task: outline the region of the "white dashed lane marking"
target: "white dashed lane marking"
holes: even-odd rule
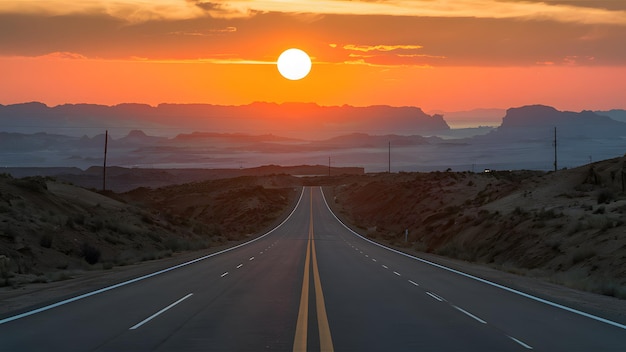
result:
[[[468,316],[479,322],[483,324],[487,324],[487,322],[470,313],[463,309],[457,306],[453,305],[452,305],[454,308]]]
[[[510,338],[510,339],[527,349],[533,350],[532,349],[534,348],[529,345],[511,336],[506,335]]]
[[[433,293],[429,292],[427,292],[425,293],[438,301],[443,302],[443,299],[437,295]]]

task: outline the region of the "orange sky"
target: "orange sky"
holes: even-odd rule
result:
[[[281,1],[228,0],[224,1],[173,0],[151,1],[132,0],[83,2],[51,0],[47,1],[2,1],[0,5],[0,105],[37,100],[52,105],[67,103],[97,103],[111,105],[126,102],[157,104],[164,102],[238,105],[257,101],[280,102],[296,101],[317,103],[321,105],[412,105],[428,110],[454,111],[476,108],[501,108],[540,103],[567,110],[626,108],[626,1],[615,0],[579,1],[527,1],[461,0],[450,2],[424,0],[354,1],[339,0]],[[299,81],[288,81],[280,76],[274,64],[279,54],[289,47],[299,47],[312,55],[313,67],[308,77]]]

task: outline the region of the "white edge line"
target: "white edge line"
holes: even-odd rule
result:
[[[172,308],[180,303],[193,295],[193,293],[191,293],[164,308],[137,324],[130,328],[128,329],[130,330],[134,330],[140,327],[146,323],[150,321],[166,311]]]
[[[410,255],[406,253],[387,247],[362,236],[351,229],[336,216],[327,203],[325,196],[321,187],[319,188],[327,208],[337,221],[343,225],[348,230],[358,237],[377,246],[398,254],[438,268],[481,282],[506,291],[516,294],[535,301],[579,315],[616,327],[621,329],[626,330],[626,325],[616,322],[588,313],[572,308],[544,299],[534,296],[512,288],[475,276],[424,259]]]
[[[263,235],[246,242],[233,247],[228,248],[218,252],[214,253],[180,264],[149,274],[100,289],[61,301],[36,309],[0,320],[0,325],[16,320],[52,309],[70,303],[108,291],[137,282],[177,269],[193,264],[218,255],[228,252],[252,243],[265,237],[272,233],[288,221],[295,212],[301,202],[304,192],[304,188],[303,186],[300,196],[296,205],[288,216],[278,225]]]
[[[453,305],[452,305],[453,307],[466,315],[470,317],[483,324],[487,324],[487,322],[481,319],[469,312],[457,306]]]
[[[510,338],[510,339],[527,349],[533,350],[533,347],[511,336],[506,335]]]

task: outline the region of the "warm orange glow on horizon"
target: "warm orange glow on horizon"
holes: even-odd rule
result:
[[[626,108],[623,93],[626,89],[626,52],[620,49],[626,38],[626,3],[616,2],[605,8],[591,2],[563,4],[536,0],[519,1],[461,0],[452,4],[421,0],[400,0],[392,2],[332,0],[309,1],[231,0],[212,2],[189,0],[165,0],[158,3],[130,0],[80,2],[54,0],[25,7],[21,1],[5,1],[0,4],[0,31],[11,35],[0,36],[0,65],[3,69],[3,79],[0,85],[0,104],[40,101],[50,105],[69,103],[96,103],[110,105],[133,102],[155,105],[165,102],[240,105],[257,101],[276,102],[312,102],[322,105],[373,105],[418,106],[425,110],[460,110],[478,108],[502,108],[539,103],[566,110]],[[286,80],[276,72],[277,57],[284,49],[299,47],[311,56],[315,72],[298,81]]]
[[[0,94],[4,104],[38,101],[51,105],[70,103],[96,103],[110,105],[128,102],[146,103],[152,105],[163,103],[207,103],[223,105],[240,105],[257,101],[274,102],[314,102],[320,105],[344,105],[365,106],[372,105],[417,106],[425,110],[446,109],[450,111],[486,107],[504,108],[539,103],[555,106],[560,109],[579,110],[590,109],[588,101],[595,101],[595,109],[615,108],[626,88],[626,80],[615,77],[626,77],[626,68],[581,67],[439,67],[429,68],[407,67],[389,68],[325,63],[317,64],[315,74],[299,81],[289,81],[277,74],[274,64],[219,64],[202,62],[118,61],[42,57],[38,58],[0,58],[0,65],[6,69],[5,78],[12,85],[0,85]],[[586,95],[587,100],[573,101],[572,96]]]

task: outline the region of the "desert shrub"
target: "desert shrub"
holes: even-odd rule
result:
[[[593,213],[594,214],[604,214],[605,212],[605,207],[603,206],[601,206],[597,208]]]
[[[544,221],[539,221],[533,225],[532,228],[536,228],[538,229],[545,228],[546,226],[546,222]]]
[[[44,233],[40,238],[40,239],[39,243],[41,247],[47,248],[51,248],[53,240],[53,236],[50,234],[48,233]]]
[[[2,286],[8,286],[10,283],[9,279],[10,275],[10,259],[4,255],[0,255],[0,278],[2,278]]]
[[[174,252],[184,251],[189,249],[189,242],[179,238],[168,238],[164,243],[165,248],[166,248]]]
[[[73,216],[73,222],[80,225],[84,225],[85,221],[85,215],[83,214],[77,214]]]
[[[35,192],[42,193],[47,190],[46,179],[42,177],[26,177],[19,179],[15,179],[11,181],[12,184],[23,189],[29,190]]]
[[[141,217],[142,222],[143,222],[150,225],[154,224],[154,221],[148,214],[144,213]]]
[[[563,216],[562,212],[561,214],[556,213],[553,209],[549,209],[549,210],[542,209],[542,210],[536,213],[536,218],[542,220],[548,220],[556,218]]]
[[[66,228],[75,229],[75,225],[74,221],[72,217],[67,217],[65,223]]]
[[[597,196],[597,204],[601,204],[605,203],[607,204],[611,202],[611,201],[615,199],[615,195],[609,190],[604,190],[600,191]]]
[[[102,219],[98,218],[94,218],[88,226],[91,231],[96,232],[103,229],[105,227],[105,223]]]
[[[573,265],[575,265],[583,261],[596,255],[595,251],[589,248],[581,248],[579,249],[573,253],[571,260]]]
[[[98,262],[100,258],[101,254],[100,250],[97,248],[93,246],[88,243],[84,243],[81,248],[82,255],[84,258],[86,262],[92,265]]]
[[[520,207],[518,206],[514,209],[513,214],[515,215],[522,216],[526,215],[526,211],[525,211]]]

